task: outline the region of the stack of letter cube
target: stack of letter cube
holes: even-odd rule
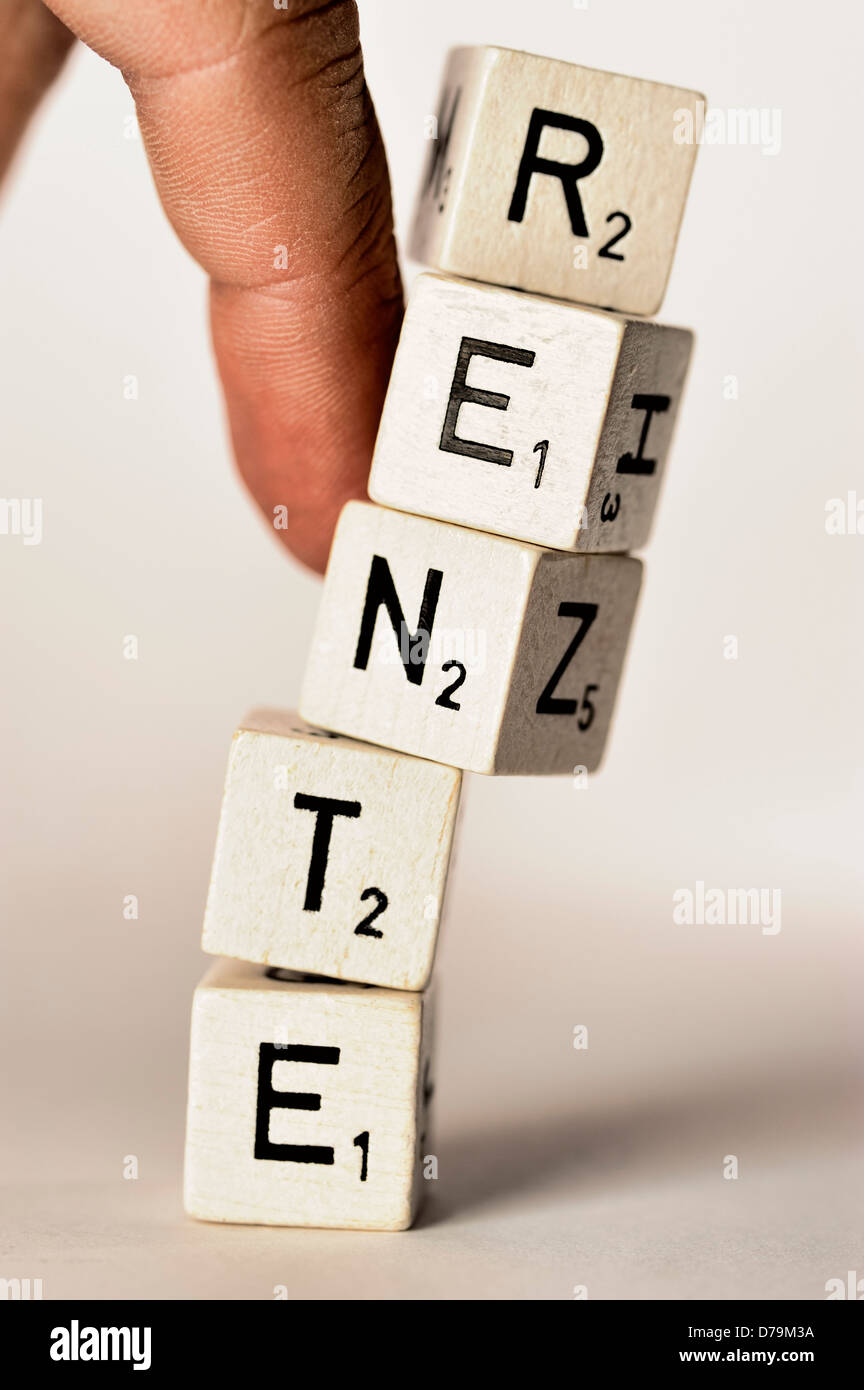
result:
[[[196,992],[193,1011],[186,1166],[186,1209],[207,1220],[390,1229],[406,1228],[415,1216],[430,1147],[432,999],[429,984],[464,769],[491,775],[565,773],[596,768],[606,741],[641,580],[641,563],[624,553],[646,542],[692,347],[688,331],[621,315],[654,313],[663,297],[696,149],[675,139],[687,111],[698,130],[702,99],[696,93],[491,47],[451,53],[413,235],[412,254],[443,272],[419,276],[408,307],[374,455],[368,502],[348,503],[337,526],[299,715],[257,710],[236,732],[231,753],[203,934],[204,950],[220,956]]]

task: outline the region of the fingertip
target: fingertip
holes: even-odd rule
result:
[[[211,317],[215,353],[222,381],[232,442],[239,472],[278,539],[306,566],[319,573],[324,572],[337,519],[346,501],[366,497],[369,469],[402,316],[401,287],[394,295],[392,269],[385,264],[380,285],[370,276],[351,292],[337,291],[335,307],[320,285],[299,283],[263,293],[229,286],[212,286]]]

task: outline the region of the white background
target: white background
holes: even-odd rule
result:
[[[16,1228],[0,1276],[44,1277],[46,1296],[270,1297],[277,1282],[309,1297],[570,1297],[578,1284],[593,1298],[824,1297],[825,1280],[864,1266],[852,1191],[861,1178],[847,1093],[861,1044],[861,571],[864,537],[826,535],[826,502],[856,489],[862,500],[859,76],[851,7],[742,0],[711,6],[680,2],[450,0],[368,0],[360,6],[368,75],[391,160],[399,233],[406,229],[444,51],[455,42],[492,42],[704,90],[711,106],[780,109],[781,151],[720,145],[701,149],[662,320],[695,328],[698,344],[647,566],[645,589],[606,764],[584,791],[563,780],[469,779],[440,972],[443,1001],[437,1096],[440,1178],[421,1228],[402,1236],[204,1227],[183,1221],[179,1198],[189,1001],[205,962],[197,946],[230,732],[248,706],[296,701],[320,586],[277,547],[233,473],[207,339],[204,278],[175,240],[157,204],[122,78],[80,50],[41,114],[0,207],[2,495],[44,499],[44,542],[2,535],[4,930],[2,949],[4,1165]],[[711,886],[782,889],[782,929],[673,925],[672,892],[702,879]],[[122,1180],[124,1155],[138,1156],[138,1182]],[[124,635],[138,636],[139,661],[122,659]],[[138,921],[122,918],[125,894],[140,900]],[[589,1027],[589,1050],[572,1049],[577,1024]],[[739,1157],[738,1181],[721,1176],[728,1154]],[[138,377],[139,400],[123,399],[126,375]],[[728,635],[738,638],[738,660],[723,658]],[[738,400],[724,399],[726,377],[737,378]]]

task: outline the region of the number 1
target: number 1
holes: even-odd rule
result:
[[[368,1168],[368,1163],[369,1141],[370,1136],[368,1131],[364,1131],[353,1139],[353,1145],[360,1148],[362,1152],[362,1159],[360,1175],[360,1181],[365,1182],[367,1178]]]

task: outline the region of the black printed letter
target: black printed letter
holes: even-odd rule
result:
[[[448,401],[439,447],[442,451],[454,453],[510,467],[513,456],[512,452],[486,444],[461,439],[456,434],[459,411],[464,402],[505,411],[511,398],[505,394],[468,386],[466,380],[468,367],[473,356],[481,356],[530,368],[535,361],[535,352],[468,337],[462,337]]]
[[[303,911],[318,912],[321,908],[322,898],[334,817],[339,816],[354,818],[360,817],[362,806],[358,801],[349,801],[296,793],[294,800],[295,808],[315,813],[316,819]]]
[[[278,1060],[324,1065],[338,1065],[340,1057],[340,1048],[262,1043],[259,1050],[259,1058],[254,1155],[256,1159],[273,1160],[330,1165],[334,1164],[334,1150],[330,1147],[310,1145],[275,1144],[269,1140],[270,1113],[273,1109],[280,1108],[317,1111],[321,1108],[321,1094],[275,1091],[272,1085],[272,1064]]]
[[[449,113],[445,115],[448,93],[446,89],[442,94],[440,109],[437,118],[437,130],[436,137],[431,143],[430,157],[424,181],[423,194],[426,195],[434,185],[434,197],[439,197],[452,130],[462,88],[457,87],[453,95]]]
[[[594,604],[564,602],[559,605],[558,616],[580,618],[580,626],[540,696],[536,708],[537,714],[560,714],[571,715],[577,712],[578,700],[555,697],[554,693],[570,662],[584,639],[598,612],[598,606]]]
[[[618,460],[616,472],[622,474],[650,475],[654,473],[656,466],[656,460],[645,458],[643,453],[653,413],[664,413],[669,409],[670,397],[660,395],[637,394],[632,397],[631,409],[646,411],[636,454],[626,453]]]
[[[598,167],[603,154],[603,142],[597,127],[585,120],[535,107],[532,113],[507,220],[521,222],[524,216],[531,178],[535,173],[556,176],[561,182],[574,236],[585,237],[589,235],[578,187],[578,179],[587,177]],[[566,164],[537,156],[543,128],[547,126],[575,132],[587,141],[588,151],[581,164]]]
[[[378,611],[381,606],[385,608],[398,641],[403,665],[407,679],[416,686],[422,684],[431,633],[443,578],[443,571],[430,568],[427,573],[416,633],[409,633],[387,560],[376,554],[372,560],[358,640],[353,665],[356,669],[367,669]]]

